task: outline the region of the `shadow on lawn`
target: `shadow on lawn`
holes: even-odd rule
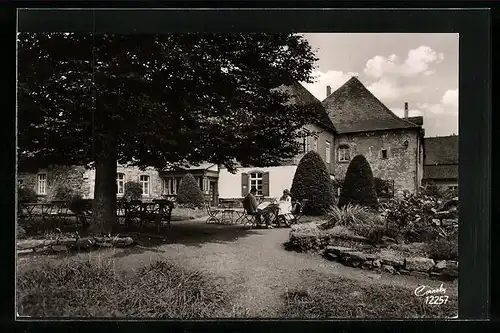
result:
[[[158,236],[154,230],[145,230],[141,233],[135,234],[134,239],[137,239],[137,243],[143,247],[151,247],[160,246],[166,244],[182,244],[188,246],[200,246],[205,243],[224,242],[233,242],[240,238],[253,234],[259,234],[259,231],[251,230],[240,225],[229,225],[207,224],[201,221],[185,221],[181,222],[176,222],[172,223],[171,228],[164,228]]]

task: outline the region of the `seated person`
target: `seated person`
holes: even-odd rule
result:
[[[259,206],[255,197],[256,189],[252,188],[248,195],[244,198],[243,203],[244,208],[246,212],[250,215],[254,215],[258,224],[261,224],[261,217],[263,216],[265,220],[265,224],[266,224],[268,228],[272,228],[269,217],[269,212],[265,208],[270,204],[264,205]]]
[[[279,206],[279,211],[278,215],[283,217],[285,221],[285,223],[289,224],[293,219],[294,217],[292,214],[292,205],[290,193],[288,189],[283,190],[283,195],[280,199]]]

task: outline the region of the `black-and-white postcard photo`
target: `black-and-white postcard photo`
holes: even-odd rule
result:
[[[19,32],[17,38],[17,127],[16,318],[212,319],[216,318],[339,319],[387,319],[454,318],[458,317],[459,121],[459,33],[315,33],[305,32],[229,32],[136,34],[76,32]]]

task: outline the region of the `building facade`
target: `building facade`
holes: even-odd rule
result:
[[[425,138],[424,142],[425,148],[424,173],[423,184],[431,184],[446,188],[458,188],[459,162],[458,145],[459,147],[459,139],[457,135],[450,136]]]
[[[423,140],[424,134],[422,117],[408,117],[408,103],[405,104],[405,118],[400,118],[391,111],[379,100],[356,78],[352,78],[331,94],[328,86],[326,99],[322,102],[337,131],[335,142],[335,153],[334,174],[336,178],[343,179],[352,158],[357,155],[361,154],[365,156],[372,169],[374,177],[394,182],[394,191],[404,191],[415,192],[420,185],[423,177],[423,155],[424,151]]]

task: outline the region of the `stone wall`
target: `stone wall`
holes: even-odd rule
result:
[[[124,173],[124,183],[131,181],[138,182],[140,181],[140,175],[146,175],[150,177],[150,195],[143,195],[143,200],[156,199],[160,198],[162,194],[162,181],[157,170],[151,167],[146,168],[146,170],[142,171],[137,167],[119,165],[117,168],[117,173]],[[83,177],[84,181],[84,190],[83,192],[84,198],[93,199],[94,195],[95,175],[95,169],[91,169],[86,171]],[[118,197],[122,197],[119,194]]]
[[[45,169],[41,169],[36,173],[18,173],[18,180],[23,186],[31,188],[37,193],[38,185],[38,175],[44,173],[46,174],[46,195],[38,194],[38,201],[49,201],[54,199],[58,187],[67,187],[73,189],[77,193],[84,195],[85,186],[84,185],[84,178],[85,168],[82,166],[50,166]]]
[[[370,164],[374,176],[386,180],[392,179],[395,183],[395,192],[405,190],[407,190],[413,193],[418,189],[417,181],[422,178],[418,173],[423,169],[419,166],[418,155],[419,146],[418,137],[418,132],[406,130],[383,131],[361,133],[341,134],[336,137],[335,146],[335,169],[334,173],[336,178],[344,179],[349,163],[338,161],[338,148],[342,145],[347,145],[350,149],[350,155],[351,159],[358,154],[364,155]],[[381,151],[387,149],[387,158],[383,159]],[[408,146],[404,146],[407,140]]]

